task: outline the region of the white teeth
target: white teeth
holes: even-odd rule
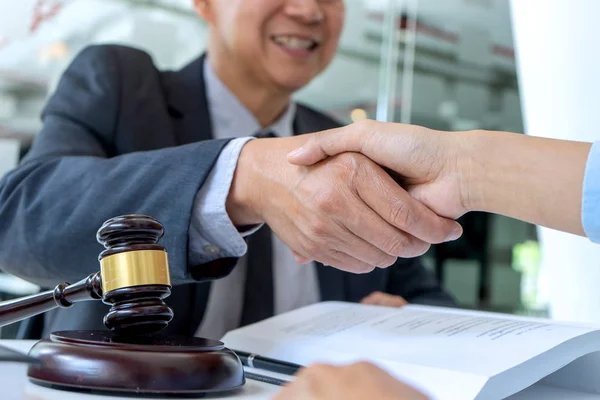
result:
[[[316,42],[312,40],[308,39],[302,39],[294,36],[282,35],[280,36],[274,36],[273,39],[277,44],[285,46],[292,49],[308,49],[312,47]]]

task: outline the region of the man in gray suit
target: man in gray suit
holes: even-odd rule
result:
[[[136,213],[152,215],[166,227],[162,243],[169,252],[172,280],[177,285],[167,303],[176,311],[168,333],[219,337],[229,329],[298,307],[325,300],[359,301],[375,291],[399,297],[371,296],[369,302],[404,299],[414,302],[452,304],[452,300],[416,259],[395,261],[397,257],[421,255],[431,243],[455,237],[455,222],[439,218],[420,204],[420,215],[402,215],[402,202],[415,202],[378,166],[362,155],[343,155],[310,168],[299,168],[287,163],[285,155],[305,140],[300,134],[337,127],[337,122],[309,108],[291,101],[291,95],[322,71],[334,56],[343,22],[344,5],[342,0],[265,0],[258,8],[253,0],[195,0],[195,8],[210,26],[208,53],[177,72],[158,71],[147,53],[122,46],[95,46],[83,50],[69,66],[43,112],[43,127],[22,164],[2,180],[0,187],[0,264],[4,270],[49,288],[61,280],[74,281],[96,270],[100,247],[95,241],[95,232],[104,220],[117,215]],[[99,303],[83,303],[70,310],[60,310],[46,317],[46,333],[58,329],[101,329],[106,306]],[[414,217],[429,220],[434,229],[428,233],[409,230]],[[370,272],[361,276],[342,271]],[[311,260],[338,267],[326,267]]]

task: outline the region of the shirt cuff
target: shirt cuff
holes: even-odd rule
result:
[[[224,147],[207,179],[195,197],[189,233],[189,256],[191,265],[200,265],[219,258],[240,257],[246,253],[247,247],[244,237],[256,231],[260,226],[252,227],[246,227],[245,231],[241,232],[234,226],[226,211],[226,201],[231,185],[239,156],[243,146],[253,137],[247,137],[232,140]]]
[[[600,142],[595,142],[592,146],[587,161],[583,187],[582,214],[582,222],[584,230],[589,239],[596,243],[600,243]]]

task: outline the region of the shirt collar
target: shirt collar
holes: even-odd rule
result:
[[[219,78],[209,63],[207,58],[204,63],[203,73],[206,86],[206,93],[208,101],[208,106],[211,118],[213,131],[213,137],[216,139],[251,136],[254,135],[260,131],[265,132],[269,131],[281,137],[288,137],[293,135],[293,126],[296,110],[296,105],[292,101],[282,116],[276,121],[268,127],[261,129],[260,124],[252,114],[226,86]]]

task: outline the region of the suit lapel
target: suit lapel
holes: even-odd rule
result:
[[[183,145],[205,140],[209,140],[213,138],[211,120],[205,86],[203,68],[207,56],[203,55],[178,71],[167,73],[164,77],[164,81],[168,110],[172,118],[174,131],[176,136],[178,145]],[[186,315],[179,322],[181,328],[176,331],[184,332],[189,336],[194,335],[202,320],[208,303],[211,284],[209,280],[207,282],[191,284],[177,288],[173,291],[181,294],[173,296],[170,303],[175,310],[181,310],[182,315]]]
[[[317,131],[321,130],[323,129],[319,129],[319,124],[310,114],[306,108],[298,104],[296,108],[296,113],[293,127],[294,135],[300,135]]]
[[[203,70],[207,56],[203,55],[179,71],[166,74],[165,78],[166,95],[169,113],[172,116],[174,128],[179,145],[189,144],[202,140],[207,140],[212,139],[212,126],[206,93]]]

